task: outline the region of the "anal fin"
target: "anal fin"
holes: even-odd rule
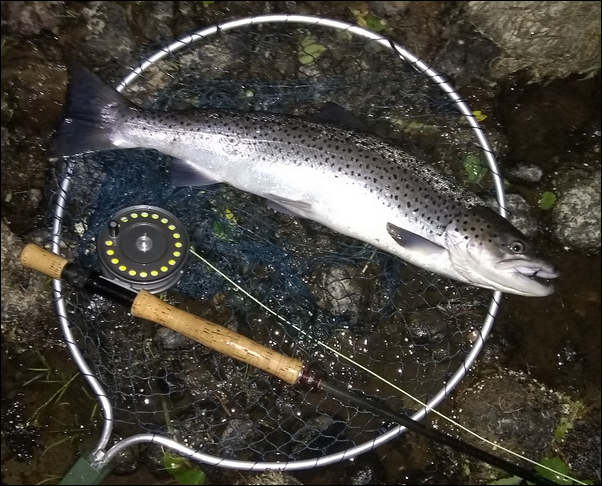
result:
[[[171,182],[175,187],[196,186],[206,186],[216,184],[222,182],[212,178],[199,169],[197,165],[189,161],[175,158],[171,161],[170,168],[170,176]]]
[[[302,200],[294,200],[268,193],[263,195],[268,201],[268,207],[288,215],[303,216],[311,212],[312,206],[310,203]]]

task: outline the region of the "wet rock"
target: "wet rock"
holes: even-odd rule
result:
[[[182,334],[164,327],[159,327],[155,335],[155,342],[157,346],[164,350],[188,349],[195,344],[188,338]]]
[[[209,371],[201,369],[188,359],[184,363],[184,383],[186,388],[195,399],[203,400],[212,398],[212,390],[214,390],[220,385]]]
[[[247,419],[230,419],[220,439],[220,446],[224,449],[224,454],[228,456],[237,456],[237,451],[246,448],[244,444],[248,444],[261,437],[261,433],[254,421]]]
[[[166,469],[164,464],[165,450],[161,445],[155,444],[145,445],[147,444],[141,444],[140,461],[147,465],[152,475],[159,479],[165,480],[168,479],[174,479]]]
[[[541,458],[553,443],[555,430],[560,421],[566,399],[525,374],[521,372],[503,370],[494,374],[482,377],[470,385],[461,387],[457,392],[455,402],[455,414],[459,422],[488,439],[493,440],[514,451],[522,451],[529,457]],[[497,477],[500,471],[485,464],[471,462],[471,482],[485,482]],[[498,452],[501,455],[511,460],[511,456]]]
[[[375,280],[376,264],[367,265],[363,268],[359,266],[348,265],[324,267],[313,273],[309,282],[310,289],[320,307],[337,316],[344,316],[349,319],[352,324],[357,322],[360,317],[360,312],[367,309],[371,295],[376,295],[374,286],[378,280]]]
[[[50,279],[38,272],[24,269],[20,263],[19,256],[23,247],[23,242],[12,233],[6,224],[1,222],[1,282],[2,288],[1,311],[2,319],[1,324],[2,336],[6,343],[16,344],[18,350],[23,350],[33,346],[37,348],[55,345],[60,342],[57,336],[52,338],[48,335],[51,328],[56,329],[55,325],[49,325],[49,321],[54,324],[54,316],[51,302]]]
[[[126,475],[133,474],[138,468],[139,448],[135,445],[124,449],[112,460],[113,467],[111,472],[118,475]]]
[[[82,41],[81,50],[88,60],[89,64],[100,66],[116,60],[121,66],[132,64],[134,54],[137,50],[134,35],[126,19],[126,11],[120,3],[96,1],[87,3],[85,8],[81,12],[83,25],[85,30],[81,33]]]
[[[447,331],[446,316],[440,311],[436,309],[426,309],[410,313],[407,320],[406,329],[412,342],[416,344],[432,344],[439,343],[447,337]]]
[[[503,52],[492,66],[492,74],[498,78],[503,78],[522,70],[527,71],[530,83],[566,77],[572,74],[592,74],[600,69],[600,4],[592,2],[523,2],[519,1],[503,2],[486,2],[470,1],[466,7],[466,16],[476,29],[500,47]]]
[[[28,36],[38,34],[43,30],[47,30],[56,33],[64,18],[65,2],[61,1],[29,2],[21,1],[16,1],[12,2],[3,2],[2,7],[2,26],[7,28],[8,32]]]
[[[173,34],[171,28],[174,16],[174,4],[178,2],[168,1],[150,1],[146,2],[133,2],[131,13],[131,20],[134,28],[138,30],[142,36],[153,42],[168,40],[172,40]]]
[[[35,134],[46,138],[60,114],[67,83],[67,73],[65,67],[60,64],[50,64],[46,61],[29,56],[21,56],[19,52],[11,48],[7,54],[10,58],[10,65],[2,68],[3,98],[3,124],[11,121],[11,127],[18,126],[25,130],[25,134],[29,136]],[[14,134],[17,138],[19,134]]]
[[[438,71],[445,77],[452,77],[455,87],[469,86],[473,87],[478,84],[494,86],[495,82],[490,75],[490,64],[499,54],[499,48],[489,39],[480,34],[470,23],[465,20],[460,12],[456,11],[453,21],[450,21],[449,27],[444,32],[445,43],[437,54],[434,61]],[[492,113],[489,109],[486,113]],[[480,107],[475,108],[483,111]],[[480,101],[484,100],[480,96]]]
[[[179,64],[184,68],[196,71],[201,65],[207,70],[216,73],[222,73],[228,70],[229,66],[235,61],[235,55],[226,43],[221,41],[215,41],[200,48],[195,49],[180,56],[178,59]]]
[[[530,182],[538,182],[542,179],[543,173],[542,169],[536,165],[530,165],[519,165],[507,171],[507,173],[510,178],[513,178],[519,181]]]
[[[538,223],[535,217],[533,216],[531,208],[527,201],[520,194],[506,194],[506,205],[509,221],[526,236],[529,238],[533,238],[538,232]],[[498,207],[497,201],[493,198],[486,201],[489,206],[496,211]]]
[[[553,161],[561,154],[575,151],[576,136],[581,130],[594,132],[591,121],[599,118],[599,105],[600,101],[599,76],[588,80],[584,80],[573,77],[563,80],[555,80],[546,85],[527,85],[516,83],[507,83],[499,99],[504,99],[499,105],[499,112],[511,145],[509,159],[538,165],[550,172],[548,167],[558,165]],[[589,158],[589,151],[584,146],[578,158]],[[595,137],[590,137],[590,144]]]
[[[374,1],[370,3],[371,7],[377,15],[385,17],[394,15],[401,14],[406,10],[411,2],[405,1]]]
[[[601,454],[600,423],[598,419],[585,419],[576,421],[570,429],[562,446],[561,452],[566,459],[566,461],[572,471],[578,472],[579,476],[599,482],[601,478]]]
[[[558,193],[557,194],[558,200],[553,209],[554,235],[565,246],[585,251],[600,248],[601,228],[600,208],[601,202],[600,188],[601,180],[601,171],[592,172],[582,170],[570,170],[560,176],[557,182]]]
[[[354,485],[361,485],[382,484],[383,482],[382,476],[383,476],[382,470],[378,464],[365,464],[363,465],[358,465],[354,471],[350,475],[349,484]]]
[[[236,482],[237,485],[300,485],[304,484],[290,474],[285,472],[277,471],[268,471],[255,475],[250,475]]]
[[[33,188],[29,190],[29,197],[33,206],[36,207],[39,205],[42,199],[42,193],[41,189]]]
[[[335,424],[335,420],[331,417],[326,415],[317,415],[306,420],[303,426],[294,433],[292,437],[293,443],[293,452],[295,456],[302,455],[308,448],[315,447],[321,444],[323,437],[331,427]]]
[[[2,442],[16,457],[18,461],[30,463],[33,457],[35,447],[40,447],[40,432],[37,427],[32,426],[28,422],[28,413],[23,403],[24,395],[19,392],[13,399],[9,400],[6,398],[2,398],[2,411],[1,418]]]

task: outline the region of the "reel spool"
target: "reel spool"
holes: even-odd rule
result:
[[[181,221],[168,211],[154,206],[144,205],[138,205],[125,208],[117,212],[103,228],[97,237],[97,250],[103,275],[109,279],[136,290],[145,290],[152,293],[162,292],[175,285],[183,274],[183,268],[187,259],[189,247],[189,240],[187,232]]]

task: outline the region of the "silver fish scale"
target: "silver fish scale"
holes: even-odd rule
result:
[[[148,113],[136,111],[125,123],[125,136],[133,145],[154,148],[170,155],[187,160],[191,159],[191,151],[205,151],[205,161],[197,156],[194,161],[209,171],[219,181],[228,182],[244,190],[266,196],[257,190],[233,180],[233,176],[220,174],[219,167],[234,161],[242,161],[233,171],[245,171],[250,179],[254,171],[269,180],[269,173],[283,169],[290,173],[289,184],[295,184],[295,168],[301,167],[315,171],[315,177],[327,178],[334,193],[352,185],[363,190],[367,204],[376,204],[399,216],[397,220],[409,224],[412,230],[432,240],[438,240],[447,226],[455,220],[459,228],[466,228],[479,223],[468,210],[473,207],[485,205],[480,199],[464,190],[409,154],[374,137],[328,125],[276,114],[258,113],[199,111],[187,113]],[[307,188],[298,188],[302,193]]]

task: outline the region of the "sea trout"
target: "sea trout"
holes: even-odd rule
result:
[[[82,66],[73,66],[64,119],[59,128],[54,149],[56,155],[65,156],[97,151],[131,148],[155,149],[174,158],[171,167],[172,182],[176,185],[193,186],[224,183],[265,198],[276,209],[321,223],[335,231],[368,243],[423,268],[472,285],[524,296],[547,296],[553,292],[553,286],[544,280],[559,276],[552,265],[536,256],[532,246],[523,234],[479,199],[405,151],[376,137],[332,125],[284,115],[259,112],[250,113],[201,109],[192,111],[170,112],[145,111],[131,103]]]

